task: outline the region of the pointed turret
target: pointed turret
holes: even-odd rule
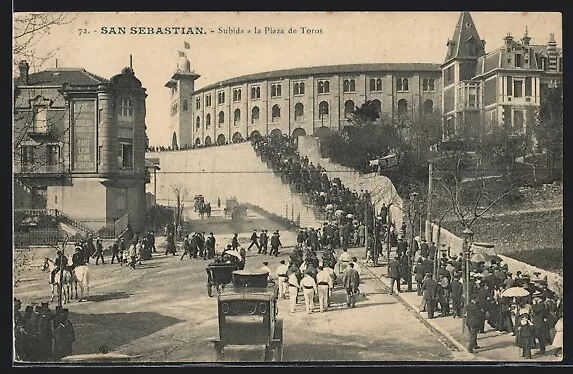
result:
[[[453,59],[475,59],[485,54],[484,42],[480,38],[472,18],[469,12],[465,11],[461,13],[454,31],[453,38],[447,42],[448,50],[444,63],[446,63]]]

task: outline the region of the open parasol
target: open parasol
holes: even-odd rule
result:
[[[473,255],[472,255],[470,259],[470,261],[477,263],[482,262],[486,263],[485,262],[489,259],[487,255],[481,253],[477,253]]]
[[[227,250],[229,251],[225,251],[224,254],[226,254],[239,258],[241,260],[243,259],[240,253],[236,251],[232,250]]]
[[[503,297],[522,297],[527,296],[531,293],[526,289],[521,287],[510,287],[501,293],[502,298]]]
[[[353,215],[349,213],[349,214],[346,215],[346,218],[351,219],[354,217]]]

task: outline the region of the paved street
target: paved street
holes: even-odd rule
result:
[[[74,354],[94,353],[101,344],[107,344],[110,350],[130,355],[138,362],[211,362],[215,361],[213,345],[210,340],[218,335],[216,299],[207,296],[205,267],[209,261],[187,259],[180,261],[178,256],[165,256],[161,251],[164,237],[158,237],[158,253],[136,270],[109,264],[109,257],[105,265],[91,263],[91,301],[79,303],[75,301],[67,305],[76,331]],[[284,361],[447,361],[467,359],[467,355],[459,351],[446,339],[431,331],[395,297],[387,294],[382,284],[369,271],[363,271],[362,293],[354,310],[344,307],[344,291],[336,289],[333,296],[333,306],[328,312],[307,315],[302,304],[298,304],[296,314],[286,313],[288,300],[279,300],[279,317],[284,319]],[[252,212],[243,222],[235,222],[220,216],[220,211],[215,210],[213,218],[200,220],[191,214],[193,230],[209,232],[214,231],[221,249],[233,232],[238,232],[242,242],[247,242],[252,229],[281,230],[281,239],[286,247],[278,258],[256,254],[256,248],[248,252],[246,269],[258,269],[266,258],[273,272],[281,258],[286,258],[292,249],[294,233]],[[40,302],[49,298],[48,274],[40,271],[38,267],[45,255],[53,256],[53,249],[37,249],[32,268],[27,269],[19,286],[15,288],[15,296],[21,299],[24,306],[32,302]],[[228,353],[228,359],[234,361],[260,361],[259,352],[237,351]]]

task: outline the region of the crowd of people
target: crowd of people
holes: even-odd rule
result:
[[[230,143],[226,140],[223,144],[215,142],[208,144],[187,144],[179,146],[178,145],[174,146],[151,146],[147,147],[147,152],[154,152],[173,151],[186,150],[203,148],[223,145],[227,145]],[[250,140],[249,138],[245,139],[241,137],[240,139],[236,139],[231,143],[242,143]]]
[[[15,359],[19,361],[36,362],[44,362],[59,361],[66,356],[72,355],[73,347],[75,336],[74,328],[68,317],[69,310],[58,305],[54,311],[50,310],[48,302],[43,302],[39,305],[27,305],[24,311],[21,311],[22,304],[19,299],[14,298],[14,319]]]

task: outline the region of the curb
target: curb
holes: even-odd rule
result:
[[[431,319],[426,318],[422,317],[420,312],[418,306],[413,305],[406,299],[402,297],[399,293],[395,293],[394,296],[400,299],[404,303],[409,306],[412,311],[413,311],[443,336],[448,339],[450,343],[454,345],[460,352],[469,358],[473,361],[492,361],[484,357],[477,357],[469,353],[465,345],[460,342],[447,332],[440,327]],[[384,276],[379,276],[374,273],[364,262],[365,261],[360,260],[362,269],[367,269],[372,276],[388,287],[390,286],[388,282],[388,278]]]

